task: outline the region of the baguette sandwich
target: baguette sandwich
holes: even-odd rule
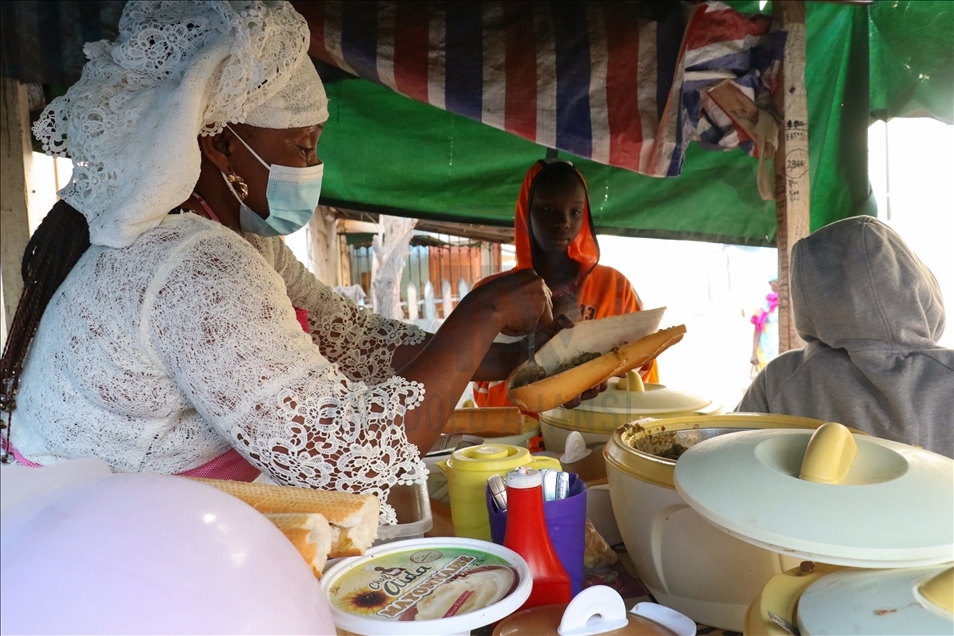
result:
[[[331,551],[332,539],[332,528],[323,515],[316,513],[271,513],[264,515],[285,535],[311,567],[315,576],[319,579]]]
[[[600,342],[595,338],[585,340],[581,338],[571,346],[546,360],[543,347],[538,358],[547,372],[546,376],[529,384],[515,386],[514,378],[519,376],[526,363],[512,372],[507,384],[507,393],[511,401],[525,411],[538,413],[555,408],[591,388],[645,364],[682,339],[686,331],[684,324],[655,332],[622,345],[607,347],[605,342]],[[578,360],[582,362],[573,367],[573,362]]]

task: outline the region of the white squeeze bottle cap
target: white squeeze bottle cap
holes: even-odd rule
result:
[[[507,473],[506,484],[508,488],[517,488],[524,489],[542,486],[542,479],[540,471],[524,467],[519,467]]]

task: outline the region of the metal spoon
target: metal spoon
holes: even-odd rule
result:
[[[505,483],[499,475],[494,474],[488,478],[488,482],[494,503],[499,511],[503,512],[507,510],[507,495]]]
[[[800,636],[800,632],[797,626],[771,611],[768,611],[768,615],[770,619],[789,633],[795,636]]]
[[[539,472],[541,473],[542,491],[544,501],[551,501],[556,499],[556,494],[558,474],[560,471],[557,469],[543,469]]]
[[[534,383],[545,378],[547,374],[545,368],[536,361],[535,356],[535,333],[531,331],[527,336],[528,350],[528,360],[527,365],[518,371],[511,382],[511,386],[518,387]]]

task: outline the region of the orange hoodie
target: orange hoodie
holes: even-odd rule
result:
[[[618,270],[598,264],[600,252],[593,226],[587,194],[583,225],[579,233],[567,248],[569,257],[580,264],[580,279],[578,283],[577,297],[584,321],[638,311],[644,307],[629,281]],[[514,224],[515,231],[516,265],[514,270],[533,267],[533,263],[529,225],[530,196],[535,179],[548,164],[548,160],[539,160],[531,167],[525,176],[516,205]],[[506,396],[505,382],[475,382],[475,403],[481,407],[513,406]],[[658,373],[655,360],[650,370],[643,374],[645,382],[658,382]],[[505,273],[498,273],[480,280],[477,285],[483,284]],[[577,172],[586,189],[586,183],[582,175]]]

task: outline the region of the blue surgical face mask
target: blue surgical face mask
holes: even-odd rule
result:
[[[240,200],[240,223],[242,231],[263,236],[282,236],[290,234],[304,227],[313,215],[320,196],[324,164],[303,168],[299,168],[265,163],[253,149],[233,130],[229,127],[242,144],[246,147],[257,160],[269,170],[269,174],[266,191],[266,198],[269,208],[269,216],[264,219]],[[223,177],[228,184],[227,176],[223,172]]]

